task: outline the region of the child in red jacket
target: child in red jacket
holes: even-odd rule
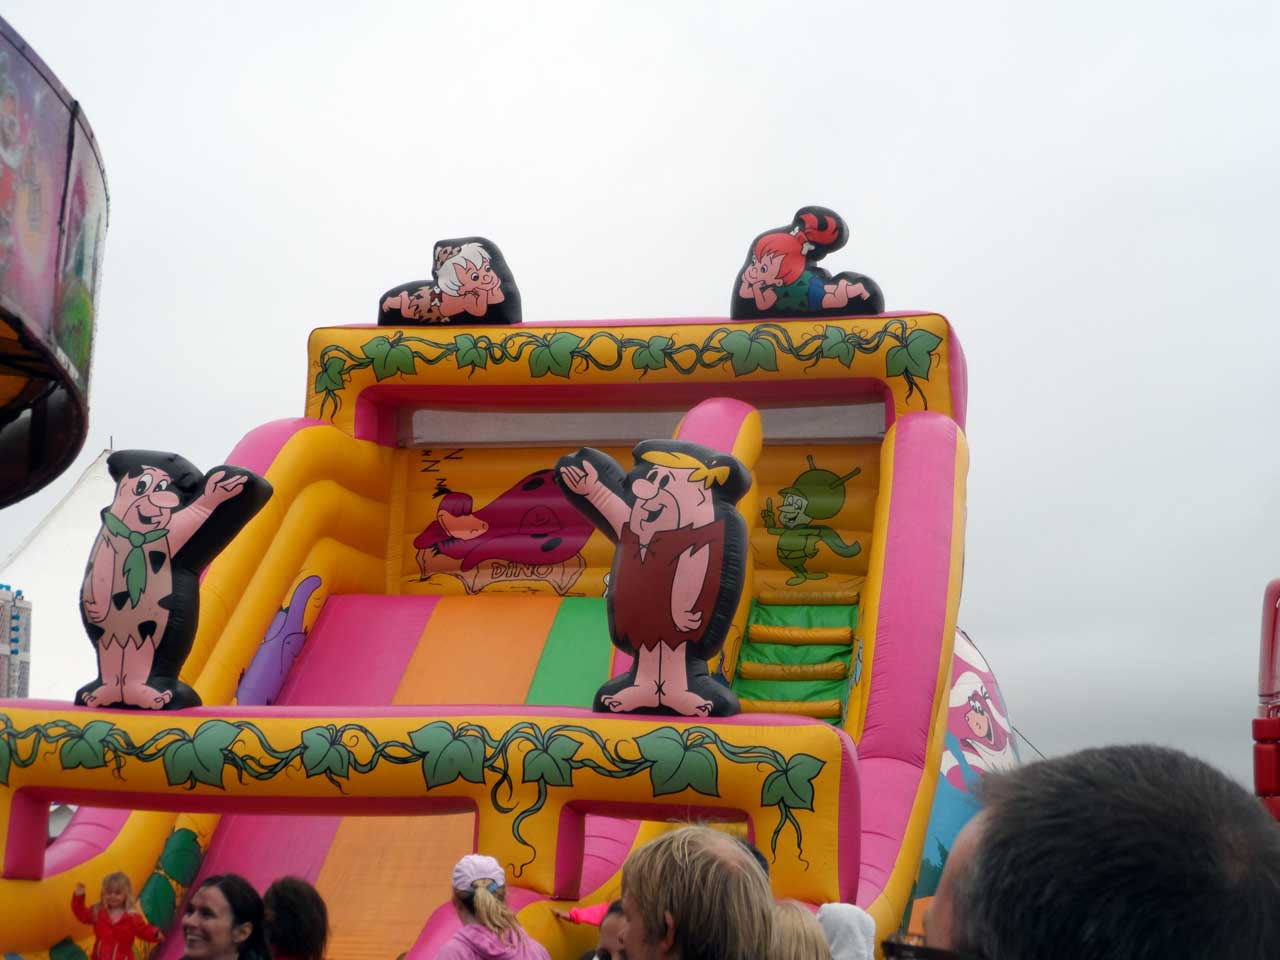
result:
[[[136,938],[155,944],[164,938],[161,931],[146,921],[133,896],[129,878],[122,872],[107,874],[102,883],[100,901],[89,907],[85,903],[86,890],[84,884],[77,884],[72,899],[72,910],[78,920],[94,927],[95,940],[90,960],[134,960],[133,945]]]

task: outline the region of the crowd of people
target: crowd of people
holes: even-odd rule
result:
[[[1280,955],[1280,827],[1251,794],[1210,766],[1172,749],[1134,745],[1087,750],[984,777],[981,812],[966,825],[953,845],[925,922],[925,945],[892,938],[879,945],[886,960],[1218,960],[1273,960]],[[622,868],[619,900],[555,915],[563,922],[598,925],[598,943],[581,960],[872,960],[877,951],[875,922],[854,904],[809,905],[773,899],[768,862],[752,844],[711,827],[692,825],[671,831],[632,852]],[[207,877],[190,896],[181,925],[187,960],[323,960],[328,927],[324,902],[309,884],[294,877],[277,880],[262,897],[238,875]],[[460,928],[436,954],[436,960],[549,960],[548,951],[525,931],[507,900],[506,872],[494,857],[474,853],[459,860],[452,873],[452,903]],[[92,960],[127,960],[136,939],[157,942],[162,933],[143,919],[123,873],[105,878],[99,902],[87,907],[83,886],[76,889],[72,909],[96,934]]]
[[[296,876],[276,879],[261,896],[248,880],[234,874],[207,876],[189,896],[180,922],[185,960],[324,960],[329,930],[326,903],[312,885]],[[134,941],[161,942],[163,933],[144,919],[125,873],[111,873],[103,880],[100,901],[86,906],[84,884],[77,885],[71,904],[77,919],[93,927],[95,940],[90,960],[134,960]]]

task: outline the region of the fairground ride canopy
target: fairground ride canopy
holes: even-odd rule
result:
[[[87,434],[89,377],[101,259],[107,225],[108,197],[103,165],[93,133],[80,108],[49,69],[8,24],[0,18],[0,509],[44,487],[70,464],[79,451]]]

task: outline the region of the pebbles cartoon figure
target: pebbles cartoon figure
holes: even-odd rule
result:
[[[756,238],[738,275],[730,313],[733,319],[804,317],[825,314],[843,316],[883,313],[884,298],[877,284],[866,275],[845,271],[833,276],[817,265],[817,261],[846,244],[849,234],[847,224],[840,216],[827,208],[812,206],[798,210],[791,225],[767,231]]]
[[[483,236],[441,240],[434,245],[433,276],[427,280],[403,284],[384,293],[380,299],[378,325],[414,325],[451,323],[484,324],[518,323],[521,319],[520,296],[514,280],[498,247]]]
[[[271,485],[250,472],[230,466],[217,467],[206,476],[185,459],[171,453],[129,450],[113,452],[107,461],[109,474],[117,485],[113,502],[101,511],[102,524],[92,547],[81,591],[82,622],[98,654],[99,678],[77,691],[76,703],[96,707],[124,706],[148,709],[169,709],[200,705],[199,695],[177,678],[193,642],[198,622],[198,574],[270,498]]]
[[[746,525],[734,506],[750,486],[750,473],[737,459],[697,444],[672,440],[649,440],[634,447],[635,466],[627,476],[613,458],[588,447],[558,461],[556,478],[572,503],[617,545],[608,590],[609,623],[614,645],[637,658],[630,671],[600,687],[592,706],[600,712],[659,713],[699,717],[732,715],[740,711],[738,700],[726,685],[710,676],[705,662],[721,649],[743,589],[747,552]]]

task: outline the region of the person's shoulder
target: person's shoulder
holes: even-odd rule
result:
[[[441,948],[437,954],[435,960],[471,960],[478,955],[459,931],[454,934]]]

